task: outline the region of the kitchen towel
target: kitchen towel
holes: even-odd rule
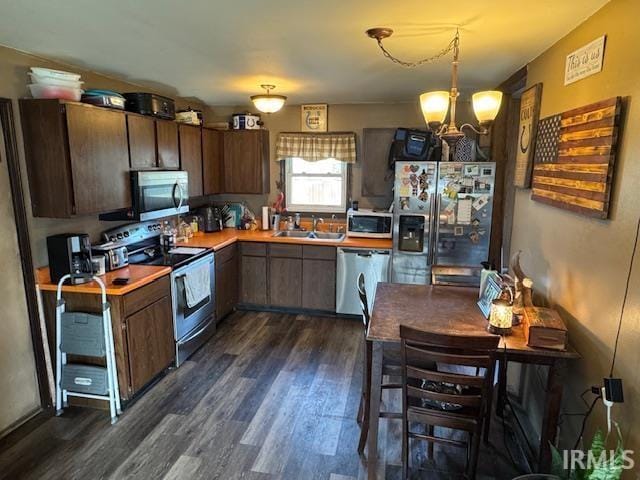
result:
[[[184,283],[187,307],[192,308],[209,296],[211,295],[209,264],[207,263],[197,268],[189,271],[185,274]]]

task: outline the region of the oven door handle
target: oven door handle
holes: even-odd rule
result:
[[[185,338],[177,342],[177,346],[183,345],[191,341],[206,331],[211,325],[214,321],[213,315],[208,322],[201,328],[197,331]]]

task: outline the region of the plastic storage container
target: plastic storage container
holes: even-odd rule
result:
[[[81,75],[76,73],[57,70],[40,67],[31,67],[31,72],[41,77],[50,77],[59,79],[63,80],[74,81],[80,81]]]
[[[55,86],[59,86],[77,89],[82,87],[83,81],[68,80],[68,79],[39,75],[32,72],[28,72],[31,78],[33,84]]]
[[[37,99],[59,99],[75,101],[80,101],[83,90],[79,88],[72,88],[61,86],[34,84],[28,85],[28,86],[28,87],[33,97]]]
[[[105,356],[106,352],[102,316],[89,314],[80,312],[64,312],[61,317],[62,339],[61,350],[67,354],[100,357]]]
[[[108,376],[106,367],[102,367],[77,364],[67,364],[63,366],[62,381],[62,387],[67,390],[75,392],[92,394],[97,395],[108,395]]]

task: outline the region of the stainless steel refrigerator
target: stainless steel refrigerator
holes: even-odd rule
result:
[[[480,263],[488,260],[491,228],[495,172],[495,162],[416,162],[402,161],[396,163],[394,190],[394,215],[392,273],[392,281],[397,283],[430,284],[432,265],[480,267]]]

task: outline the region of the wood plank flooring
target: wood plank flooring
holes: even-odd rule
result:
[[[358,480],[366,478],[365,460],[356,451],[359,429],[355,419],[359,402],[362,368],[361,323],[339,318],[257,312],[236,312],[224,321],[213,338],[179,369],[172,371],[125,411],[116,425],[110,426],[106,412],[75,408],[68,409],[62,417],[52,417],[26,432],[18,432],[0,442],[0,478],[24,479],[215,479],[274,480],[287,479]],[[463,452],[437,447],[435,459],[427,460],[425,446],[417,444],[412,448],[412,478],[439,479],[460,479],[464,463]],[[397,479],[401,477],[400,443],[401,423],[396,420],[381,420],[380,443],[384,454],[378,466],[378,478]],[[516,475],[504,453],[500,423],[492,424],[492,446],[482,446],[478,478],[509,479]],[[385,409],[399,407],[399,398],[384,393]]]

